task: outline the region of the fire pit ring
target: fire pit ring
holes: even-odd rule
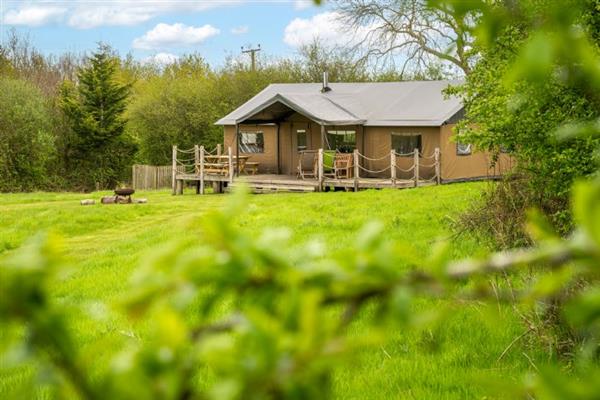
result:
[[[119,188],[114,191],[116,195],[123,196],[130,196],[135,193],[135,190],[131,188]]]
[[[132,203],[131,195],[135,193],[135,190],[131,188],[119,188],[114,191],[116,195],[115,202],[119,203],[120,202]]]

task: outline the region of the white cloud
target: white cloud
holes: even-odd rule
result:
[[[239,35],[247,33],[249,31],[249,27],[247,25],[243,25],[241,26],[235,27],[231,29],[231,33],[235,35]]]
[[[1,22],[8,25],[16,25],[39,26],[58,21],[67,12],[67,8],[38,6],[26,6],[19,9],[11,9],[7,10]]]
[[[179,47],[186,47],[200,44],[209,38],[220,33],[219,29],[207,24],[201,27],[188,26],[180,23],[172,24],[159,23],[151,30],[147,32],[141,37],[134,39],[132,46],[137,49],[157,49]]]
[[[326,12],[315,15],[310,18],[296,18],[287,25],[284,32],[284,42],[291,47],[300,47],[311,43],[316,39],[318,39],[327,45],[345,45],[355,43],[364,38],[368,29],[366,28],[355,31],[349,31],[340,20],[341,15],[336,12]]]
[[[88,29],[103,26],[132,26],[146,21],[152,18],[156,15],[153,11],[145,8],[132,8],[132,7],[121,9],[117,7],[93,7],[91,8],[80,8],[73,11],[68,20],[68,25],[75,28],[82,29]]]
[[[303,10],[308,8],[314,5],[314,4],[313,0],[295,0],[294,3],[294,8],[297,10]]]
[[[142,62],[146,64],[157,64],[163,66],[174,63],[180,58],[176,55],[171,53],[160,52],[152,56],[145,58]]]
[[[103,26],[129,26],[138,24],[164,14],[183,12],[189,13],[198,12],[213,8],[240,4],[245,0],[209,1],[169,1],[161,0],[149,1],[127,0],[114,0],[103,2],[96,0],[86,0],[70,1],[60,0],[53,5],[52,1],[43,2],[25,1],[18,2],[12,1],[5,5],[5,16],[2,20],[5,24],[16,25],[38,26],[53,22],[62,21],[66,22],[69,26],[80,29],[88,29]],[[59,8],[56,4],[60,4]]]

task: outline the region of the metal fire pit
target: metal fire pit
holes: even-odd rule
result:
[[[135,193],[135,190],[131,188],[119,188],[114,191],[116,195],[123,196],[130,196]]]
[[[116,195],[116,202],[123,202],[130,203],[132,202],[131,195],[135,193],[135,190],[131,188],[119,188],[114,191]]]

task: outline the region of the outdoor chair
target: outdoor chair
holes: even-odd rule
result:
[[[299,154],[299,161],[297,169],[297,174],[299,178],[304,179],[309,178],[316,179],[318,172],[318,152],[314,151],[301,151]]]
[[[335,166],[335,162],[337,155],[336,150],[323,150],[323,175],[329,177],[334,178],[336,177]]]
[[[352,178],[353,174],[352,168],[353,164],[353,153],[338,153],[335,157],[335,179],[348,179]]]

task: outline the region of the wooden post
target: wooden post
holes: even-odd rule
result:
[[[199,165],[200,171],[199,170],[200,178],[200,194],[204,194],[205,189],[204,176],[204,167],[205,151],[204,146],[200,146],[200,167]]]
[[[441,184],[441,175],[440,156],[440,149],[436,147],[434,153],[435,163],[435,167],[436,181],[437,185]]]
[[[323,156],[323,149],[319,147],[318,154],[318,180],[319,184],[318,185],[318,190],[319,192],[323,190],[324,173]]]
[[[199,151],[199,147],[196,143],[194,146],[194,165],[193,172],[194,170],[194,175],[198,176],[199,174],[199,156],[200,158]],[[200,194],[200,182],[196,180],[196,194]]]
[[[184,181],[180,179],[181,180],[177,180],[177,185],[176,183],[177,188],[176,193],[180,195],[184,195],[183,194]]]
[[[228,167],[229,179],[229,183],[232,183],[233,181],[234,172],[233,167],[233,159],[232,150],[230,146],[228,148]]]
[[[397,174],[396,165],[396,154],[394,149],[393,148],[390,152],[390,174],[391,182],[395,187],[396,181],[396,172]]]
[[[238,176],[239,176],[239,150],[240,136],[239,124],[236,124],[236,162],[235,175]]]
[[[354,177],[354,192],[358,191],[359,187],[359,170],[360,172],[359,163],[359,153],[358,149],[354,149],[353,153],[353,157]]]
[[[419,149],[415,147],[414,152],[414,186],[418,188],[419,174]]]
[[[326,143],[326,138],[325,127],[322,123],[320,126],[321,130],[321,148],[324,148]],[[329,149],[329,146],[327,146],[327,149]]]
[[[276,124],[276,138],[277,144],[276,148],[277,160],[277,174],[281,173],[280,152],[280,124],[278,121]],[[293,132],[293,128],[291,128],[290,132]]]
[[[177,147],[175,144],[172,148],[172,195],[176,195],[176,183],[177,163]]]
[[[222,152],[222,146],[219,142],[219,144],[217,144],[217,156],[221,156]]]

